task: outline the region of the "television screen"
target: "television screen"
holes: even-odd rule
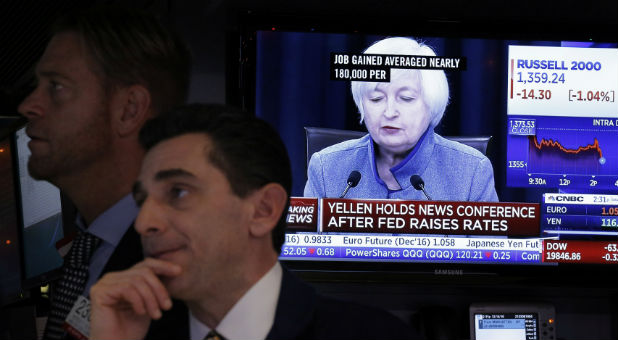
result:
[[[479,265],[494,264],[556,266],[560,263],[618,264],[618,104],[614,98],[618,87],[618,51],[616,41],[518,40],[439,35],[339,33],[308,29],[289,31],[273,26],[253,30],[245,41],[241,78],[246,82],[245,104],[279,130],[291,157],[293,176],[292,204],[288,213],[288,230],[280,258],[291,263],[417,263]],[[324,149],[307,146],[313,142],[329,145]]]

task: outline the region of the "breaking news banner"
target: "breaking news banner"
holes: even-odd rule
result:
[[[424,69],[461,71],[466,69],[466,57],[460,57],[427,56],[415,55],[394,55],[372,54],[359,54],[339,53],[331,52],[330,61],[330,80],[357,81],[382,82],[390,82],[390,69]]]
[[[317,232],[318,200],[317,198],[313,198],[291,197],[286,219],[288,232],[302,231],[303,232]]]
[[[540,229],[540,223],[539,204],[522,203],[475,202],[386,200],[364,199],[344,199],[324,198],[320,204],[321,226],[320,230],[324,232],[351,233],[443,234],[452,235],[481,235],[523,237],[538,237]]]

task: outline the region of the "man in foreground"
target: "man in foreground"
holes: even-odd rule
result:
[[[226,107],[213,105],[193,105],[181,108],[148,122],[140,134],[140,140],[147,151],[138,180],[134,187],[134,196],[141,208],[135,227],[141,236],[146,259],[128,270],[106,274],[91,290],[92,316],[90,337],[94,339],[140,339],[146,336],[150,327],[148,338],[181,338],[202,339],[206,336],[230,339],[405,338],[409,336],[408,329],[402,322],[385,312],[320,296],[310,287],[297,279],[280,265],[277,259],[284,238],[285,218],[291,185],[291,171],[286,149],[278,135],[269,125],[257,118],[237,113]],[[172,298],[180,300],[174,302],[173,313],[163,312],[172,309]]]

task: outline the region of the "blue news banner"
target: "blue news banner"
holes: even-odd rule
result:
[[[382,236],[368,235],[357,235],[351,236],[332,234],[308,234],[299,233],[286,235],[286,243],[282,246],[281,259],[288,260],[341,260],[346,261],[433,262],[498,263],[532,263],[537,264],[542,262],[542,241],[538,239],[529,239],[485,238],[417,236],[386,235]]]

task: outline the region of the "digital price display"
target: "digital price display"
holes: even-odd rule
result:
[[[535,340],[539,339],[538,316],[536,313],[494,313],[478,314],[474,316],[476,340],[512,339],[525,340]]]
[[[543,195],[541,226],[542,234],[549,236],[559,236],[576,235],[576,237],[595,238],[603,237],[615,238],[616,241],[551,240],[544,240],[544,262],[581,263],[609,263],[618,264],[618,195],[570,194],[551,193]]]
[[[495,303],[475,303],[470,306],[470,339],[475,340],[491,340],[500,339],[523,340],[556,340],[555,307],[549,304],[540,302],[515,302]]]
[[[507,109],[507,185],[519,187],[618,189],[618,104],[615,97],[618,90],[618,49],[605,48],[547,47],[535,46],[509,46]]]
[[[543,234],[547,236],[570,235],[599,236],[608,236],[613,237],[618,236],[618,195],[573,194],[547,193],[543,195],[541,223],[541,230]]]
[[[412,262],[418,261],[431,262],[520,263],[542,263],[542,240],[538,238],[522,239],[500,239],[493,237],[482,238],[417,236],[397,235],[370,235],[358,234],[354,235],[298,233],[296,234],[286,234],[286,240],[281,252],[281,259],[289,260],[313,258],[323,260],[382,260]]]
[[[589,241],[567,240],[544,240],[544,253],[543,262],[568,263],[586,263],[609,264],[618,264],[618,241]]]

